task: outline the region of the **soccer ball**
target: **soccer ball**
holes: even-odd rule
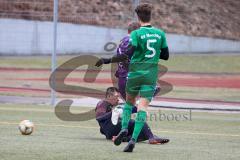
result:
[[[22,135],[29,135],[33,132],[34,128],[34,123],[29,120],[24,120],[20,122],[19,127],[18,127],[20,132],[21,132]]]

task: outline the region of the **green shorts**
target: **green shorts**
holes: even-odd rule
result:
[[[136,96],[139,94],[140,96],[149,100],[149,102],[152,100],[155,90],[157,80],[158,76],[157,77],[158,73],[156,72],[152,72],[144,71],[146,72],[140,71],[138,72],[130,72],[128,75],[128,77],[126,85],[126,91],[129,95]]]

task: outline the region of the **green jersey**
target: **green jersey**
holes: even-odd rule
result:
[[[132,32],[130,38],[130,44],[135,47],[135,50],[131,59],[129,68],[132,69],[134,68],[135,72],[137,68],[141,70],[141,68],[145,70],[145,69],[149,69],[149,65],[158,67],[157,66],[159,60],[161,49],[166,48],[167,48],[167,44],[165,34],[162,30],[155,28],[151,26],[144,26],[139,28],[139,29]]]
[[[126,92],[131,95],[135,96],[139,94],[142,97],[144,97],[151,101],[154,93],[157,80],[158,76],[158,63],[162,48],[167,48],[167,44],[165,34],[162,30],[155,28],[151,26],[144,26],[139,29],[132,32],[130,38],[130,43],[135,49],[132,57],[130,61],[129,67],[128,78],[126,86]]]

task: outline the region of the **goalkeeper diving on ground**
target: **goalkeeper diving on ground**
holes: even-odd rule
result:
[[[119,100],[120,96],[118,89],[114,87],[108,87],[106,91],[105,98],[99,102],[98,103],[95,110],[96,112],[96,120],[98,121],[100,128],[100,133],[104,135],[105,135],[106,139],[111,139],[114,141],[117,135],[121,130],[121,115],[123,107],[123,106],[119,104]],[[169,139],[164,138],[160,138],[152,133],[152,132],[148,124],[145,121],[143,128],[140,133],[137,140],[139,142],[148,140],[149,144],[163,144],[169,142]],[[127,142],[131,140],[135,122],[134,120],[130,120],[128,124],[128,134],[122,140],[123,142]],[[132,111],[133,113],[137,111],[136,108]]]

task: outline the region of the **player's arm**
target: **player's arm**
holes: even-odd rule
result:
[[[95,110],[96,114],[96,120],[100,122],[101,121],[105,121],[103,120],[109,119],[109,116],[111,119],[111,112],[107,112],[107,111],[106,107],[107,108],[106,104],[102,103],[98,103]]]
[[[164,60],[168,60],[169,58],[169,51],[166,39],[165,33],[163,31],[162,39],[161,50],[160,57],[159,58]]]
[[[163,60],[168,60],[169,58],[169,51],[167,46],[166,48],[162,48],[161,51],[160,57],[159,58]]]
[[[125,54],[117,55],[113,57],[112,58],[110,62],[111,63],[117,63],[126,61],[130,59],[131,59],[132,56],[134,52],[135,48],[135,47],[130,44],[129,43],[128,48],[126,52],[123,53]]]
[[[98,103],[95,109],[96,115],[96,117],[99,117],[103,115],[107,112],[106,108],[102,102],[102,101]]]
[[[103,115],[97,117],[96,120],[100,122],[100,121],[104,121],[110,119],[111,119],[112,113],[113,112],[106,112],[108,113],[104,113]]]
[[[127,51],[126,52],[126,53],[120,55],[116,55],[110,58],[100,58],[95,65],[96,66],[98,67],[102,65],[103,64],[117,63],[126,61],[131,58],[131,55],[132,57],[134,51],[134,47],[130,45],[129,46],[129,47]]]
[[[128,56],[124,54],[120,55],[116,55],[110,58],[101,58],[96,62],[95,66],[99,67],[100,66],[103,64],[117,63],[121,62],[126,61],[128,60]]]

